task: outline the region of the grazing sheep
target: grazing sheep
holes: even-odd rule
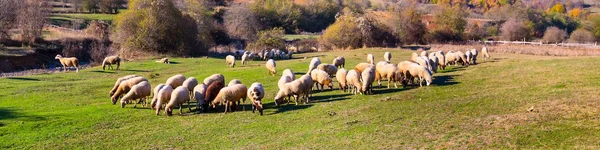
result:
[[[275,51],[273,48],[272,50],[268,52],[268,55],[269,59],[276,59],[275,56]]]
[[[438,60],[437,68],[439,69],[440,68],[443,70],[445,70],[446,64],[446,60],[445,55],[443,51],[440,51],[436,53],[436,56]]]
[[[471,49],[471,54],[473,55],[471,59],[472,64],[476,64],[478,53],[477,49]]]
[[[374,67],[374,65],[367,63],[360,63],[358,64],[354,67],[354,71],[355,69],[359,74],[365,69],[368,67]]]
[[[226,58],[226,62],[228,66],[233,67],[235,66],[235,57],[231,55],[227,55]]]
[[[283,76],[279,79],[278,83],[278,87],[279,89],[283,89],[285,88],[285,84],[291,82],[295,80],[293,79],[289,76]],[[288,100],[290,100],[290,98],[288,95]]]
[[[293,80],[295,80],[295,75],[291,69],[286,69],[282,72],[282,76],[288,76]]]
[[[136,107],[138,103],[142,103],[143,107],[146,107],[146,101],[149,96],[150,96],[151,92],[151,87],[150,83],[146,81],[143,81],[139,83],[131,87],[131,88],[127,94],[123,96],[123,97],[121,100],[121,107],[124,108],[124,106],[130,101],[132,101],[138,99],[140,100],[136,103],[134,103],[134,108]]]
[[[432,75],[430,71],[424,67],[417,65],[413,64],[409,66],[409,72],[412,78],[410,79],[409,79],[413,84],[414,86],[414,78],[418,78],[419,84],[422,88],[422,82],[425,81],[426,81],[427,84],[425,85],[429,86],[431,84],[432,80]]]
[[[190,99],[193,99],[193,91],[194,89],[198,84],[199,83],[197,79],[193,77],[189,77],[191,78],[186,79],[181,86],[187,87],[189,92],[190,92]],[[188,106],[190,106],[190,102],[188,100]],[[190,110],[191,112],[191,107],[188,107]]]
[[[109,69],[113,69],[112,64],[116,64],[117,66],[116,70],[119,70],[121,59],[117,56],[108,56],[110,57],[106,57],[103,61],[102,66],[103,64],[103,70],[105,70],[105,68],[108,64],[109,68]]]
[[[241,59],[242,63],[242,65],[246,65],[248,59],[249,61],[250,59],[250,55],[248,54],[243,54]]]
[[[168,64],[170,64],[169,59],[165,57],[166,58],[163,58],[157,61],[154,62],[156,62]]]
[[[345,65],[345,58],[343,56],[339,56],[335,58],[334,59],[332,64],[339,68],[343,68]]]
[[[173,90],[174,89],[170,86],[168,85],[164,85],[159,91],[157,95],[154,96],[158,98],[157,99],[156,104],[152,106],[155,111],[156,115],[159,115],[160,110],[164,107],[162,106],[165,105],[170,101]]]
[[[143,81],[148,81],[146,78],[142,77],[135,77],[121,82],[119,85],[119,86],[115,91],[111,98],[113,105],[116,104],[117,100],[124,94],[128,92],[133,86]]]
[[[228,110],[234,111],[236,110],[236,106],[240,104],[240,99],[244,99],[242,100],[245,101],[247,97],[247,87],[242,84],[236,84],[236,85],[225,87],[220,90],[216,97],[212,102],[213,106],[213,108],[216,108],[216,105],[223,103],[227,106],[225,106],[225,110],[224,114],[228,112]]]
[[[472,55],[473,56],[470,50],[468,50],[463,54],[465,54],[467,62],[470,64],[472,64],[472,60],[471,62],[472,59]]]
[[[429,59],[431,66],[432,70],[430,70],[434,73],[437,73],[439,61],[438,57],[437,57],[434,55],[430,55]],[[430,54],[434,54],[436,53],[432,53]]]
[[[330,76],[332,77],[336,74],[338,69],[337,68],[336,66],[329,64],[321,64],[317,66],[317,69],[324,71]]]
[[[224,76],[221,74],[214,74],[208,77],[203,80],[203,84],[207,85],[208,86],[212,84],[212,83],[216,81],[221,81],[219,82],[224,83],[225,81]]]
[[[328,73],[322,70],[313,70],[311,73],[311,77],[314,82],[316,86],[317,90],[319,90],[319,85],[321,86],[320,90],[323,91],[324,89],[324,85],[326,85],[330,87],[330,89],[333,89],[332,79],[331,78],[328,74]]]
[[[263,51],[259,51],[257,54],[259,59],[263,59],[264,55]]]
[[[126,80],[136,77],[139,77],[136,75],[128,75],[117,79],[113,87],[110,91],[109,93],[111,97],[112,97],[115,92],[121,83]]]
[[[202,110],[203,109],[205,113],[206,112],[208,111],[208,104],[212,103],[212,102],[215,98],[221,89],[224,88],[224,83],[220,81],[217,81],[213,82],[209,85],[208,86],[206,90],[204,101],[205,99],[205,101],[202,106]]]
[[[384,55],[384,60],[389,63],[391,62],[391,60],[392,56],[390,52],[385,52]]]
[[[282,59],[281,55],[281,51],[278,49],[276,49],[274,53],[274,58],[281,59]]]
[[[428,52],[424,50],[422,51],[420,56],[423,57],[427,57],[428,56]]]
[[[459,60],[460,59],[459,56],[452,51],[448,51],[450,52],[447,52],[446,56],[445,54],[446,65],[453,65],[454,63],[455,67],[458,63],[457,63]]]
[[[420,56],[415,52],[413,52],[411,56],[411,60],[413,61],[417,61],[417,58]]]
[[[272,73],[272,76],[275,76],[277,71],[276,70],[276,64],[274,60],[273,59],[269,59],[266,64],[266,68],[268,69],[268,74],[271,75]]]
[[[372,54],[368,54],[367,57],[367,62],[370,64],[374,65],[374,56]]]
[[[192,100],[193,98],[196,102],[196,107],[197,113],[199,113],[202,107],[205,103],[205,96],[207,88],[208,88],[207,85],[203,84],[196,85],[192,92]]]
[[[75,67],[76,71],[76,73],[78,73],[79,63],[78,59],[74,57],[63,57],[59,54],[60,55],[56,55],[55,59],[57,59],[59,60],[63,67],[63,72],[66,72],[66,67]]]
[[[361,93],[362,94],[361,90],[360,90],[362,86],[360,82],[361,78],[359,73],[355,70],[349,70],[346,76],[346,80],[348,88],[349,88],[348,92],[353,93],[355,96],[357,93]]]
[[[236,56],[233,58],[237,59],[241,59],[241,56],[247,52],[244,50],[237,50],[234,52],[234,56]]]
[[[378,81],[378,85],[381,85],[381,83],[380,83],[382,79],[387,79],[388,84],[386,88],[390,88],[390,83],[393,82],[396,89],[397,87],[397,82],[400,81],[401,74],[402,74],[398,68],[395,64],[384,64],[382,67],[376,68],[376,73],[377,71],[378,75],[376,75],[376,80]]]
[[[339,69],[336,73],[336,78],[339,84],[340,90],[341,90],[345,92],[347,88],[347,82],[346,78],[348,71],[346,69],[343,68]]]
[[[490,58],[489,51],[488,53],[488,48],[484,46],[481,51],[485,60],[488,60],[486,59]]]
[[[317,57],[313,57],[315,58],[312,58],[311,62],[310,62],[308,71],[307,71],[306,75],[310,75],[311,71],[317,68],[317,66],[321,64],[321,60]]]
[[[376,73],[376,77],[375,75],[376,79],[374,80],[379,81],[380,81],[380,78],[381,78],[380,71],[381,73],[384,69],[384,66],[388,64],[390,64],[386,61],[380,61],[375,65]],[[378,85],[381,86],[380,82],[379,83]]]
[[[153,110],[157,102],[157,100],[159,96],[158,97],[158,92],[166,85],[164,84],[160,84],[154,88],[153,93],[153,97],[151,103],[151,107]]]
[[[176,88],[182,85],[186,79],[186,77],[180,74],[178,74],[173,76],[169,78],[168,78],[165,84],[170,85],[172,88]]]
[[[293,51],[289,50],[288,51],[287,55],[288,59],[293,59],[292,54],[293,56]]]
[[[242,84],[240,80],[238,79],[232,79],[228,84],[227,86],[232,86],[238,84]]]
[[[249,87],[247,93],[247,97],[249,97],[252,103],[252,110],[253,114],[257,109],[260,114],[262,117],[263,113],[263,107],[262,102],[261,102],[265,95],[265,91],[262,84],[257,82],[255,82]]]
[[[431,65],[428,58],[427,57],[423,57],[419,56],[415,59],[415,63],[416,62],[420,65],[426,68],[431,70]]]
[[[180,86],[182,87],[179,87],[175,88],[171,94],[171,97],[169,102],[165,107],[165,113],[169,116],[171,116],[174,107],[179,106],[179,111],[181,115],[182,113],[183,103],[187,102],[190,100],[189,93],[190,93],[186,87]]]
[[[455,52],[455,53],[458,59],[458,62],[461,63],[462,66],[468,66],[468,62],[469,63],[467,59],[466,60],[466,55],[462,52],[460,51],[459,51]]]
[[[409,71],[409,67],[412,65],[419,65],[418,63],[411,61],[401,61],[397,66],[401,74],[400,76],[403,87],[406,87],[408,83],[409,80],[413,78],[412,77]]]
[[[274,99],[275,101],[275,105],[278,106],[283,103],[283,101],[285,97],[294,96],[296,105],[298,105],[298,100],[303,98],[300,97],[302,96],[306,99],[304,103],[309,103],[310,99],[310,92],[312,88],[313,81],[311,77],[308,75],[304,75],[301,77],[291,82],[287,83],[285,83],[283,88],[280,88],[277,94]],[[289,105],[289,100],[288,103]]]
[[[362,87],[361,89],[364,94],[373,94],[372,89],[372,83],[373,83],[375,79],[376,73],[375,67],[368,67],[362,72],[361,73],[361,77],[363,82]]]

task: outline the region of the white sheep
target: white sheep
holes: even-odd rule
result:
[[[437,73],[439,61],[438,57],[434,55],[430,55],[429,58],[430,63],[432,70],[430,70],[434,73]],[[432,53],[430,54],[434,54],[436,53]]]
[[[228,84],[227,86],[232,86],[238,84],[242,84],[240,80],[238,79],[232,79]]]
[[[166,58],[161,58],[160,60],[154,61],[157,62],[166,64],[170,64],[170,63],[169,59],[165,57]]]
[[[208,87],[208,86],[202,83],[202,84],[197,85],[193,90],[192,95],[192,100],[193,98],[196,102],[196,109],[199,114],[200,110],[200,109],[202,105],[205,105],[205,97],[206,91]]]
[[[193,77],[189,77],[191,78],[186,79],[181,86],[187,87],[189,92],[190,92],[190,99],[193,99],[193,93],[192,93],[194,89],[198,84],[199,83],[197,79]],[[188,106],[190,106],[190,102],[188,100]],[[191,107],[188,107],[190,110],[191,112]]]
[[[313,70],[317,68],[317,66],[321,64],[321,60],[317,57],[313,57],[315,58],[312,58],[311,62],[310,60],[309,68],[306,74],[309,75],[311,74],[309,73]]]
[[[221,74],[214,74],[208,77],[203,80],[203,84],[207,85],[208,86],[214,82],[217,81],[221,81],[219,82],[224,83],[225,81],[224,76]]]
[[[372,64],[368,63],[360,63],[358,64],[354,67],[354,71],[355,69],[359,74],[365,69],[369,67],[376,67]]]
[[[374,66],[374,56],[372,54],[368,54],[367,57],[367,61],[369,64],[373,64]]]
[[[361,73],[361,78],[363,82],[362,87],[361,89],[364,94],[373,94],[372,89],[372,84],[374,81],[376,76],[376,72],[375,67],[368,67],[362,72]]]
[[[262,102],[261,102],[265,95],[265,91],[262,84],[257,82],[255,82],[249,87],[247,93],[247,97],[249,97],[252,103],[252,110],[253,114],[257,109],[261,116],[262,114],[263,116],[263,107]]]
[[[391,62],[391,60],[392,56],[390,52],[385,52],[384,55],[384,60],[389,63]]]
[[[355,70],[349,70],[346,76],[346,80],[348,88],[350,89],[347,91],[356,95],[357,93],[361,93],[362,94],[361,90],[360,90],[362,86],[360,82],[361,78],[359,73]]]
[[[446,63],[444,64],[449,65],[450,65],[454,64],[455,66],[458,65],[458,62],[460,58],[457,54],[452,51],[450,51],[446,53],[445,58]]]
[[[242,65],[246,65],[247,61],[250,60],[250,55],[245,53],[245,54],[242,55],[241,59]]]
[[[226,58],[226,60],[227,66],[234,67],[235,65],[235,57],[231,55],[227,55]]]
[[[109,93],[111,97],[112,97],[114,93],[115,93],[120,84],[124,81],[135,77],[139,77],[136,75],[128,75],[117,79],[113,87],[110,91]]]
[[[228,110],[235,111],[236,109],[235,107],[240,104],[240,99],[244,99],[242,100],[245,101],[247,97],[247,87],[242,84],[236,84],[236,85],[224,87],[224,88],[220,90],[216,97],[212,102],[213,106],[213,108],[216,108],[216,106],[223,103],[227,106],[225,106],[225,110],[224,114],[228,112]]]
[[[478,53],[477,49],[471,49],[471,54],[474,56],[470,59],[472,59],[472,64],[476,64]]]
[[[445,70],[446,64],[446,60],[445,55],[443,51],[438,51],[436,54],[436,56],[438,60],[437,68],[439,69],[440,68],[443,70]]]
[[[273,59],[269,59],[266,63],[266,67],[268,71],[269,76],[270,75],[275,76],[277,71],[276,70],[276,64],[274,60]]]
[[[337,72],[338,68],[336,66],[329,64],[321,64],[317,66],[317,69],[324,71],[330,76],[333,77]]]
[[[423,57],[427,57],[428,56],[428,52],[424,50],[422,51],[420,56]]]
[[[146,78],[142,77],[135,77],[121,82],[119,85],[119,86],[115,91],[111,98],[113,105],[116,104],[117,100],[124,94],[128,92],[133,86],[143,81],[148,81]]]
[[[123,97],[121,100],[121,107],[124,108],[124,106],[130,101],[132,101],[138,99],[140,100],[136,103],[134,103],[134,108],[136,107],[138,103],[142,103],[143,107],[146,107],[146,101],[149,96],[150,96],[151,92],[151,87],[150,83],[146,81],[143,81],[139,83],[131,87],[131,88],[127,94],[123,96]]]
[[[387,88],[390,88],[390,83],[394,81],[394,85],[397,89],[397,83],[400,79],[401,73],[397,66],[395,64],[391,64],[387,63],[389,64],[383,64],[383,66],[377,66],[376,71],[377,72],[376,79],[378,81],[378,85],[381,85],[381,80],[383,79],[387,79],[388,83]]]
[[[343,68],[345,65],[345,58],[343,56],[339,56],[335,58],[334,59],[332,64],[339,68]]]
[[[468,51],[464,51],[466,52],[464,53],[466,57],[468,63],[471,64],[472,64],[472,56],[473,56],[470,50],[466,50]]]
[[[76,73],[78,73],[79,63],[78,59],[74,57],[63,57],[59,54],[60,55],[56,55],[55,59],[57,59],[59,60],[63,67],[63,72],[66,72],[66,67],[75,67],[76,71]]]
[[[170,101],[173,90],[172,86],[166,85],[162,87],[155,96],[156,98],[156,103],[153,105],[152,106],[155,111],[156,115],[159,115],[160,110],[164,107],[162,106],[165,105]]]
[[[429,86],[432,82],[432,75],[430,71],[424,67],[417,65],[413,64],[409,66],[409,71],[408,71],[412,77],[413,78],[418,78],[419,84],[422,88],[422,82],[425,81],[426,81],[427,84],[425,85]],[[414,86],[414,79],[409,79],[413,84]]]
[[[463,52],[459,51],[456,51],[455,53],[458,59],[458,62],[460,62],[462,66],[468,66],[469,64],[468,60],[467,60],[466,56]]]
[[[317,90],[319,90],[319,85],[321,86],[320,90],[323,91],[324,89],[324,85],[326,85],[330,87],[330,89],[333,89],[332,79],[331,78],[328,74],[328,73],[322,70],[320,70],[316,69],[318,70],[313,70],[311,73],[311,77],[313,80],[316,86]]]
[[[287,54],[288,59],[293,59],[292,54],[293,56],[293,51],[289,50]]]
[[[484,46],[481,51],[484,58],[486,61],[489,57],[490,59],[489,51],[488,53],[488,48]]]
[[[415,62],[416,62],[420,65],[430,70],[431,70],[431,66],[432,66],[430,63],[428,58],[427,57],[423,57],[419,56],[417,57]]]
[[[420,56],[415,52],[413,52],[411,56],[411,60],[413,61],[417,61],[417,58]]]
[[[108,64],[109,68],[109,69],[113,69],[112,64],[116,64],[117,65],[116,70],[119,70],[121,59],[117,56],[110,56],[106,57],[103,61],[102,66],[103,64],[103,70],[105,70],[105,68]]]
[[[296,105],[298,105],[298,100],[303,98],[300,97],[302,96],[306,99],[304,103],[308,103],[310,100],[310,92],[312,88],[313,81],[311,77],[308,75],[304,75],[301,77],[291,82],[287,83],[285,83],[283,88],[280,88],[277,94],[274,99],[275,101],[275,105],[278,106],[282,104],[285,97],[294,96]],[[289,100],[288,103],[289,105]]]
[[[411,80],[412,78],[412,76],[410,74],[409,69],[411,65],[419,65],[419,64],[413,61],[403,61],[399,63],[398,64],[397,66],[401,74],[401,78],[403,87],[406,87],[407,85],[407,81]]]
[[[336,73],[336,78],[339,84],[340,90],[341,90],[345,92],[347,88],[347,82],[346,78],[348,71],[346,69],[343,68],[339,69]]]
[[[165,86],[167,85],[165,84],[160,84],[154,88],[153,93],[153,97],[151,103],[151,108],[154,109],[157,103],[158,98],[159,96],[158,97],[158,92]]]
[[[182,85],[186,79],[186,77],[180,74],[178,74],[173,76],[169,78],[168,78],[165,84],[170,85],[172,88],[176,88]]]
[[[182,113],[183,103],[188,102],[190,98],[189,95],[190,95],[188,89],[185,87],[181,86],[176,88],[172,91],[171,96],[169,102],[165,107],[165,113],[169,116],[173,115],[172,114],[173,108],[176,108],[174,107],[179,106],[179,111],[181,115]]]
[[[282,76],[288,76],[293,80],[295,80],[295,76],[294,72],[290,69],[286,69],[282,72]]]

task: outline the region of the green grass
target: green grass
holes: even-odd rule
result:
[[[502,54],[492,54],[493,60],[480,60],[480,64],[467,67],[452,67],[434,75],[433,86],[417,88],[377,88],[374,95],[349,95],[338,90],[315,93],[311,104],[274,106],[272,100],[277,90],[278,77],[268,76],[263,61],[250,62],[247,66],[226,67],[224,60],[213,58],[171,58],[176,63],[168,65],[147,61],[124,62],[120,71],[103,71],[97,67],[74,72],[7,78],[0,78],[0,148],[7,149],[228,149],[398,149],[418,148],[439,149],[487,149],[491,148],[530,149],[570,149],[575,148],[598,149],[600,138],[598,100],[600,80],[600,68],[595,67],[600,61],[599,57],[557,57]],[[254,82],[264,83],[267,93],[264,103],[266,108],[264,117],[244,110],[222,115],[222,107],[216,112],[202,114],[191,114],[184,108],[185,115],[157,116],[149,108],[111,105],[108,93],[117,78],[129,74],[135,74],[149,77],[150,73],[160,75],[149,80],[152,85],[163,83],[168,77],[180,73],[186,76],[201,79],[215,73],[224,73],[226,80],[239,79],[247,86]],[[391,49],[369,49],[361,50],[299,54],[295,58],[319,56],[323,62],[331,62],[335,56],[346,56],[347,69],[364,60],[367,53],[373,53],[379,61],[385,51],[391,51],[395,63],[410,58],[411,51]],[[305,73],[310,59],[277,60],[278,73],[288,68],[300,73]],[[533,105],[534,112],[526,112]]]
[[[52,17],[65,18],[72,19],[70,20],[75,19],[91,20],[95,20],[112,21],[118,15],[116,14],[92,14],[74,13],[70,13],[68,14],[53,14]]]
[[[307,35],[291,34],[286,34],[284,37],[284,39],[288,40],[305,39],[315,39],[319,37],[319,35]]]

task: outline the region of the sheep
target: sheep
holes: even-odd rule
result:
[[[329,64],[321,64],[317,66],[317,69],[324,71],[330,76],[332,77],[336,74],[338,69],[337,68],[336,66]]]
[[[146,78],[142,77],[135,77],[121,82],[119,85],[119,86],[111,98],[113,105],[116,104],[117,100],[124,94],[128,92],[133,86],[143,81],[148,81]]]
[[[359,73],[355,70],[349,70],[346,76],[346,82],[349,89],[348,88],[348,92],[352,93],[356,95],[357,93],[361,93],[362,94],[361,90],[360,90],[362,86],[360,82],[361,78]]]
[[[431,84],[432,80],[432,75],[430,71],[424,67],[417,65],[413,64],[408,67],[409,71],[408,71],[413,78],[417,78],[418,77],[419,84],[422,88],[422,81],[426,81],[426,85],[428,86]],[[413,79],[409,79],[413,82],[413,86],[414,85],[414,81]]]
[[[263,59],[264,54],[263,56],[264,53],[261,51],[260,50],[257,54],[259,59]]]
[[[384,70],[384,66],[388,64],[390,64],[386,61],[380,61],[375,65],[376,73],[376,77],[375,75],[376,79],[374,80],[379,81],[380,81],[381,76],[380,73],[381,72]],[[381,86],[380,82],[378,82],[378,85]]]
[[[129,79],[136,77],[139,77],[136,75],[128,75],[117,79],[113,87],[110,91],[109,93],[112,98],[113,95],[114,94],[121,83],[122,82]]]
[[[202,106],[202,107],[205,113],[206,112],[208,111],[208,104],[212,102],[215,98],[221,89],[224,88],[224,82],[218,81],[214,81],[216,82],[213,82],[209,85],[208,86],[206,90],[204,101],[205,99],[205,101]]]
[[[191,78],[186,79],[181,86],[187,87],[189,92],[190,92],[190,96],[189,94],[190,99],[193,99],[193,91],[194,89],[198,84],[199,83],[197,79],[193,77],[189,77]],[[188,100],[188,106],[190,106],[190,102]],[[190,110],[191,112],[191,107],[188,107]]]
[[[401,82],[404,88],[405,87],[407,86],[407,81],[411,79],[412,79],[412,77],[409,71],[409,67],[412,65],[419,65],[418,63],[411,61],[403,61],[399,63],[398,63],[397,67],[398,67],[400,73],[401,73],[400,77],[402,80]]]
[[[240,80],[238,79],[232,79],[228,84],[227,86],[232,86],[238,84],[242,84]]]
[[[267,55],[268,55],[269,59],[275,59],[275,50],[273,49],[270,51],[269,51]],[[267,60],[266,58],[265,60]]]
[[[263,50],[263,58],[261,59],[266,60],[273,58],[269,56],[269,51],[265,50]]]
[[[452,51],[449,51],[445,56],[446,65],[450,65],[454,64],[455,66],[459,63],[456,62],[458,62],[460,58],[457,54]]]
[[[481,51],[484,58],[486,61],[489,57],[490,59],[489,51],[488,53],[488,48],[484,46]]]
[[[400,79],[400,75],[401,73],[397,66],[394,64],[383,64],[383,66],[377,66],[376,69],[377,74],[375,79],[379,82],[378,83],[379,87],[381,84],[381,79],[387,79],[388,83],[387,87],[389,90],[390,86],[390,83],[393,82],[396,89],[397,87],[397,83]]]
[[[165,84],[169,85],[173,88],[176,88],[180,86],[185,82],[186,78],[186,77],[180,74],[178,74],[173,76],[169,78],[168,78]]]
[[[191,94],[192,94],[192,99],[196,101],[196,107],[197,113],[199,113],[201,109],[201,105],[202,107],[205,103],[205,97],[206,91],[208,87],[204,84],[202,83],[196,86],[195,86]]]
[[[189,101],[190,97],[189,98],[190,93],[186,87],[181,86],[176,88],[172,91],[171,96],[169,102],[165,107],[165,113],[169,116],[171,116],[174,107],[179,106],[179,111],[181,115],[182,113],[183,103]]]
[[[464,53],[466,57],[467,62],[470,64],[472,64],[472,60],[471,62],[472,58],[472,56],[473,56],[470,50],[466,50],[468,51],[464,51],[466,52]]]
[[[164,85],[159,91],[157,95],[154,96],[158,98],[157,99],[156,104],[152,106],[155,111],[155,114],[158,115],[160,114],[160,110],[162,109],[163,105],[165,105],[170,101],[173,90],[174,89],[170,86],[168,85]]]
[[[359,74],[365,69],[369,67],[374,67],[374,65],[367,63],[360,63],[358,64],[354,67],[354,71],[355,69]]]
[[[241,56],[245,53],[247,52],[244,50],[236,50],[234,53],[234,58],[237,59],[241,59]]]
[[[420,56],[423,57],[427,57],[428,56],[428,52],[423,50],[424,51],[422,51]]]
[[[253,114],[257,109],[260,114],[262,117],[263,113],[263,107],[262,102],[261,102],[265,95],[265,91],[262,84],[257,82],[255,82],[249,87],[247,93],[247,97],[249,97],[252,103],[252,110]]]
[[[330,89],[333,89],[332,79],[331,78],[328,74],[327,72],[320,70],[313,70],[311,73],[311,77],[314,82],[316,86],[317,90],[319,90],[319,85],[321,86],[320,90],[323,91],[324,89],[324,85],[326,85],[330,87]]]
[[[294,96],[295,100],[295,104],[298,105],[298,100],[302,98],[300,97],[302,96],[306,99],[304,103],[308,103],[310,100],[310,92],[312,88],[313,81],[311,77],[308,75],[304,75],[301,77],[291,82],[287,83],[285,83],[283,88],[280,88],[277,94],[274,99],[276,107],[283,103],[283,101],[285,97]],[[288,103],[289,105],[289,100]]]
[[[276,49],[274,53],[274,57],[280,59],[282,59],[281,52],[281,50],[277,49]]]
[[[391,61],[392,56],[390,52],[385,52],[384,54],[384,58],[386,62],[390,63]]]
[[[75,67],[76,71],[76,73],[78,73],[79,63],[78,59],[74,57],[63,57],[59,54],[60,55],[56,55],[55,59],[59,60],[63,67],[63,72],[66,72],[66,67]]]
[[[222,82],[223,83],[225,82],[224,77],[222,74],[214,74],[208,77],[203,80],[203,84],[207,85],[208,86],[212,84],[213,82],[218,81]]]
[[[108,64],[109,68],[109,69],[113,69],[112,64],[116,64],[117,66],[116,70],[119,70],[121,59],[117,56],[108,56],[110,57],[106,57],[103,61],[102,65],[103,65],[102,69],[105,70],[105,68]]]
[[[227,55],[226,58],[226,62],[228,67],[229,66],[233,68],[235,65],[235,57],[231,55]]]
[[[151,108],[154,109],[155,105],[156,105],[158,97],[159,97],[158,94],[161,89],[165,86],[167,85],[163,84],[159,84],[159,85],[155,87],[153,91],[153,95],[154,95],[151,102]]]
[[[220,90],[216,97],[212,102],[213,106],[215,109],[217,104],[223,103],[227,106],[225,106],[225,110],[224,114],[228,112],[228,109],[232,111],[235,111],[237,105],[239,105],[240,99],[244,99],[242,100],[245,101],[247,97],[247,87],[242,84],[236,84],[236,85],[225,87]]]
[[[455,52],[456,56],[457,54],[458,62],[460,62],[462,66],[468,66],[468,62],[469,63],[467,59],[466,60],[466,55],[462,52],[460,51]]]
[[[361,73],[361,77],[363,82],[362,87],[361,89],[364,94],[373,94],[372,89],[372,83],[374,82],[376,74],[375,71],[376,73],[375,67],[368,67],[362,72]]]
[[[411,60],[413,61],[417,61],[417,58],[420,56],[415,52],[413,52],[411,56]]]
[[[167,64],[170,64],[169,59],[165,57],[166,58],[162,58],[159,60],[155,61],[155,62]]]
[[[276,64],[274,60],[273,59],[269,59],[266,63],[266,67],[268,70],[268,74],[271,75],[272,73],[272,76],[275,76],[277,71],[276,70]]]
[[[246,65],[247,61],[250,59],[250,55],[248,54],[243,54],[241,59],[242,65]]]
[[[432,70],[430,70],[434,73],[437,73],[439,61],[438,57],[434,55],[430,55],[429,58],[429,59],[431,66]],[[430,54],[434,54],[436,53],[432,53]]]
[[[426,68],[431,70],[431,65],[428,58],[419,56],[415,59],[415,63],[416,62],[420,65]]]
[[[289,50],[288,51],[287,55],[288,59],[293,59],[292,54],[293,56],[293,51]]]
[[[139,83],[131,87],[131,88],[127,94],[121,99],[121,107],[124,108],[127,103],[127,102],[138,99],[140,100],[136,103],[134,103],[134,108],[138,105],[136,104],[142,102],[143,107],[146,107],[146,103],[147,97],[149,97],[151,93],[151,87],[150,83],[146,81],[143,81]]]
[[[282,72],[282,76],[288,76],[293,80],[295,80],[295,76],[292,70],[290,69],[286,69]]]
[[[374,65],[374,56],[372,54],[368,54],[367,57],[367,62]]]
[[[334,59],[332,63],[334,65],[339,68],[343,68],[345,65],[345,58],[343,56],[339,56],[335,58]]]
[[[473,55],[471,59],[473,60],[471,60],[472,64],[476,64],[478,53],[477,49],[471,49],[471,54]]]
[[[321,64],[321,60],[317,57],[313,57],[315,58],[312,58],[311,62],[310,62],[308,71],[307,71],[306,75],[310,75],[311,71],[317,68],[317,66]]]
[[[346,69],[343,68],[339,69],[336,73],[336,78],[339,84],[340,90],[341,90],[345,92],[347,88],[347,82],[346,78],[348,71]]]
[[[445,70],[446,64],[446,60],[445,55],[443,51],[440,51],[436,53],[436,56],[438,60],[437,68],[439,69],[440,68],[443,70]]]

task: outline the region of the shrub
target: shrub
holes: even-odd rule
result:
[[[509,20],[502,24],[501,30],[501,34],[500,35],[506,40],[519,40],[528,39],[529,37],[530,29],[525,26],[522,21],[519,21],[515,19],[509,19]]]
[[[285,34],[283,28],[277,27],[279,28],[275,28],[268,30],[260,31],[257,36],[259,37],[258,40],[257,40],[253,42],[248,45],[247,49],[252,50],[256,50],[273,49],[273,48],[282,50],[286,48],[285,43],[285,39],[284,41],[283,37]]]
[[[431,41],[441,42],[458,41],[463,41],[462,35],[468,22],[465,19],[467,14],[459,5],[455,6],[441,5],[434,14],[434,22],[436,26],[430,37],[429,37]],[[444,39],[437,39],[439,38],[446,38]]]
[[[362,31],[357,27],[358,23],[356,22],[354,17],[348,16],[341,16],[335,20],[337,21],[328,27],[324,32],[325,32],[319,39],[319,43],[327,49],[337,49],[352,48],[356,48],[361,46],[361,36],[356,35]]]
[[[225,12],[224,19],[224,24],[227,31],[230,37],[241,40],[248,41],[252,41],[256,40],[258,31],[262,30],[263,28],[259,21],[259,17],[246,5],[237,5],[232,7],[227,11]]]
[[[97,64],[101,63],[106,56],[110,54],[110,48],[111,42],[93,38],[64,38],[54,42],[61,47],[61,55],[71,57],[76,57],[82,62],[90,62],[93,64]]]
[[[580,28],[571,33],[571,35],[569,39],[570,42],[585,43],[594,42],[595,40],[593,33],[585,29],[581,28]]]
[[[301,7],[302,15],[298,23],[298,28],[305,31],[310,32],[320,32],[326,28],[330,25],[335,22],[335,16],[341,9],[337,0],[312,0],[307,3],[304,7]]]
[[[544,32],[543,40],[549,43],[559,43],[564,41],[567,37],[568,36],[566,32],[565,31],[553,26],[553,27],[546,28],[548,29]]]
[[[297,32],[297,23],[300,18],[301,14],[299,7],[294,4],[293,1],[287,0],[255,0],[255,2],[251,4],[251,8],[259,17],[259,21],[268,28],[281,27],[285,29],[286,33],[293,33]]]
[[[395,21],[396,27],[396,31],[401,41],[407,44],[424,44],[424,36],[426,32],[425,26],[422,22],[422,18],[421,14],[417,12],[417,10],[411,7],[403,8],[402,11],[396,13],[398,19]]]

